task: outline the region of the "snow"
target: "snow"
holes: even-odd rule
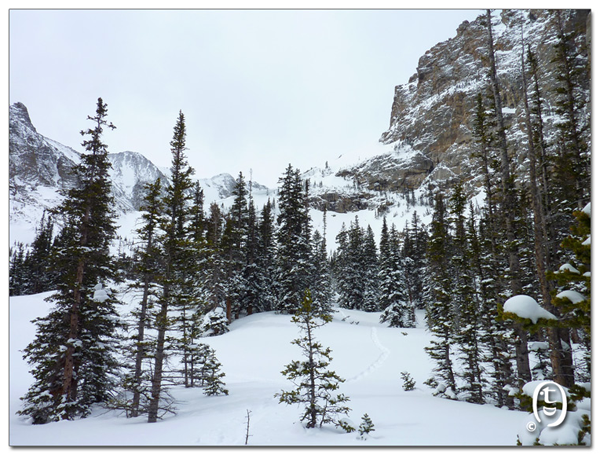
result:
[[[512,313],[524,319],[530,319],[533,323],[537,323],[539,319],[544,319],[557,320],[556,316],[544,309],[531,297],[524,295],[519,295],[509,298],[504,305],[504,312],[508,313]]]
[[[557,294],[557,298],[566,298],[570,300],[573,304],[577,304],[578,303],[585,300],[585,298],[583,295],[576,291],[570,290],[566,290]]]
[[[350,420],[360,422],[361,416],[368,412],[376,429],[366,441],[356,439],[357,433],[347,433],[333,426],[307,430],[299,421],[300,408],[279,404],[274,394],[293,387],[280,373],[286,364],[301,357],[298,347],[290,343],[300,333],[288,316],[271,312],[252,315],[232,322],[229,333],[202,339],[215,350],[224,370],[229,396],[206,397],[200,389],[173,388],[172,392],[177,401],[177,414],[150,425],[144,417],[129,419],[116,412],[97,408],[89,418],[34,426],[14,413],[20,408],[20,399],[33,381],[20,351],[34,338],[35,328],[31,320],[48,312],[51,305],[43,300],[52,293],[31,296],[11,297],[10,305],[10,444],[14,446],[64,445],[133,446],[153,445],[168,446],[235,446],[244,444],[246,428],[246,410],[251,410],[249,444],[257,446],[402,446],[491,445],[514,446],[524,413],[520,412],[433,397],[430,389],[422,384],[430,376],[433,365],[423,348],[429,344],[430,335],[424,328],[424,313],[417,311],[418,328],[398,330],[377,323],[381,314],[350,310],[336,311],[333,322],[317,330],[316,335],[321,344],[333,348],[331,368],[346,380],[339,389],[350,398]],[[403,391],[401,374],[407,370],[416,381],[416,390]]]
[[[589,411],[585,410],[568,411],[564,422],[560,425],[556,427],[548,427],[547,425],[552,422],[542,413],[538,413],[542,421],[541,424],[537,422],[533,413],[523,418],[518,435],[522,444],[526,446],[533,445],[536,439],[539,438],[539,443],[546,446],[551,446],[555,444],[577,444],[578,440],[578,433],[581,427],[582,415],[587,413],[589,416]],[[532,422],[535,423],[535,431],[527,431],[527,424]]]
[[[561,267],[559,269],[560,272],[565,271],[567,271],[576,274],[580,274],[580,273],[575,267],[568,263],[561,265]]]
[[[589,216],[591,216],[591,203],[589,203],[581,210]]]

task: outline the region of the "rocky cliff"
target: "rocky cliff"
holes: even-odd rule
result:
[[[416,72],[407,83],[396,87],[391,111],[390,128],[382,134],[380,142],[393,145],[396,150],[412,150],[413,162],[405,165],[405,170],[400,176],[405,186],[416,188],[424,183],[441,185],[460,176],[470,178],[476,165],[470,157],[474,146],[471,132],[476,97],[479,92],[486,96],[489,85],[487,35],[485,14],[472,22],[465,21],[458,27],[456,36],[433,47],[420,58]],[[498,10],[492,13],[496,61],[504,112],[509,128],[509,137],[524,139],[520,132],[525,128],[519,119],[523,109],[521,67],[522,45],[529,46],[538,55],[541,78],[540,82],[541,90],[549,97],[553,96],[557,82],[554,67],[554,45],[557,41],[556,16],[552,10]],[[588,58],[591,32],[591,16],[589,10],[569,10],[561,12],[566,31],[577,33],[580,58]],[[522,142],[512,140],[511,149],[516,163],[523,162]],[[355,170],[356,175],[372,185],[367,165]]]

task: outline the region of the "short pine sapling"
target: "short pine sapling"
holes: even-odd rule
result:
[[[282,373],[297,387],[293,390],[276,394],[280,403],[304,405],[304,410],[301,416],[301,421],[307,421],[306,428],[320,427],[324,424],[333,423],[337,425],[339,421],[334,417],[339,414],[347,415],[350,410],[345,404],[350,400],[345,395],[336,393],[340,383],[345,381],[334,372],[326,369],[332,359],[330,348],[324,348],[315,338],[315,330],[332,320],[332,315],[315,310],[310,292],[307,290],[301,306],[292,318],[292,322],[298,325],[303,331],[303,336],[291,342],[300,347],[305,357],[303,361],[294,361],[286,366]]]
[[[220,371],[221,363],[217,360],[214,349],[210,349],[204,365],[205,380],[206,386],[204,391],[205,395],[211,396],[218,395],[228,395],[229,391],[225,388],[225,384],[222,379],[226,374]]]
[[[362,418],[361,424],[358,429],[359,433],[359,439],[367,440],[368,434],[374,431],[375,431],[373,422],[366,412]]]
[[[411,376],[409,372],[403,371],[405,372],[401,372],[401,376],[403,380],[403,389],[406,391],[411,391],[415,389],[416,384],[414,380]]]

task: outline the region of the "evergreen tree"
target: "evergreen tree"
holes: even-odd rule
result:
[[[258,245],[257,262],[260,273],[260,300],[259,311],[272,311],[276,306],[278,291],[275,279],[276,275],[276,246],[274,226],[273,209],[270,198],[262,209],[258,229]]]
[[[279,214],[277,218],[278,229],[277,234],[277,272],[280,295],[277,308],[280,312],[293,314],[300,307],[303,297],[304,290],[310,286],[311,270],[310,256],[311,252],[310,243],[311,233],[306,190],[304,186],[298,169],[294,170],[290,164],[283,177],[279,179],[280,184],[279,193]]]
[[[432,218],[430,239],[427,252],[430,273],[427,291],[429,302],[426,308],[427,325],[433,336],[429,346],[424,349],[436,364],[434,376],[427,382],[436,389],[435,394],[443,394],[452,399],[456,398],[457,389],[455,367],[452,360],[452,352],[455,329],[455,310],[452,297],[454,285],[451,278],[452,271],[450,260],[451,249],[446,209],[442,194],[437,194],[435,200],[435,210]]]
[[[401,255],[401,241],[400,236],[393,224],[388,234],[387,228],[387,224],[384,218],[380,247],[381,255],[379,276],[380,288],[380,306],[385,309],[380,318],[380,323],[387,323],[391,327],[412,328],[416,327],[415,310],[409,301],[408,294],[406,277],[402,266],[403,262]]]
[[[44,212],[40,221],[39,227],[36,230],[36,235],[30,249],[25,258],[24,265],[28,278],[28,282],[25,291],[29,294],[35,294],[53,289],[56,279],[56,273],[50,272],[49,262],[52,252],[54,223],[51,216]]]
[[[232,191],[233,203],[229,213],[229,223],[227,226],[227,242],[225,250],[225,259],[227,262],[227,275],[228,279],[225,285],[227,290],[227,297],[229,302],[231,302],[231,310],[237,320],[242,310],[243,301],[246,297],[246,292],[249,284],[246,280],[245,268],[248,264],[249,218],[248,191],[243,174],[240,172]]]
[[[372,421],[370,417],[365,413],[362,418],[361,424],[358,429],[360,435],[360,439],[367,439],[368,434],[374,431],[375,431],[373,422]]]
[[[518,295],[523,293],[521,280],[522,272],[520,265],[518,245],[516,237],[517,203],[514,178],[508,146],[501,93],[496,67],[496,61],[492,28],[491,12],[488,8],[487,17],[489,74],[490,85],[494,101],[494,107],[496,126],[496,131],[500,165],[499,169],[501,189],[500,194],[500,208],[499,215],[502,219],[503,247],[503,254],[508,258],[508,266],[504,275],[508,285],[508,295]],[[531,380],[528,349],[528,333],[517,326],[514,328],[516,336],[515,343],[517,372],[520,383],[523,384]]]
[[[467,201],[462,182],[458,182],[455,186],[450,200],[451,210],[451,218],[454,229],[452,265],[455,276],[455,290],[452,296],[457,310],[457,328],[454,339],[460,354],[457,359],[462,365],[459,375],[465,382],[464,386],[459,388],[459,392],[465,392],[467,401],[480,404],[484,403],[482,362],[483,352],[479,342],[481,334],[480,319],[481,321],[480,300],[476,290],[477,282],[473,267],[472,258],[473,244],[478,240],[472,236],[476,233],[472,230],[467,232],[465,213]]]
[[[350,400],[344,395],[336,392],[339,388],[339,384],[345,381],[334,372],[327,369],[332,359],[331,354],[331,349],[323,347],[315,338],[315,330],[333,320],[330,315],[318,312],[314,308],[310,291],[307,290],[301,306],[292,318],[292,322],[299,326],[303,332],[303,336],[291,342],[301,348],[305,361],[292,361],[281,373],[297,387],[291,391],[283,391],[275,395],[280,403],[293,404],[300,404],[304,406],[300,421],[307,421],[306,428],[314,428],[329,423],[337,423],[335,417],[338,413],[347,415],[350,410],[345,404]]]
[[[203,367],[205,386],[204,393],[209,396],[222,395],[228,395],[229,391],[225,388],[225,384],[222,379],[226,374],[220,371],[221,365],[217,358],[214,350],[209,348]]]
[[[559,131],[558,142],[558,152],[554,159],[554,163],[556,175],[560,180],[558,187],[560,194],[558,198],[558,204],[576,204],[568,209],[583,209],[584,203],[590,199],[591,179],[591,157],[588,144],[590,123],[587,108],[589,93],[589,80],[587,50],[584,37],[579,34],[580,44],[576,40],[578,35],[573,32],[567,32],[562,11],[556,10],[555,15],[556,30],[558,41],[555,46],[555,56],[554,60],[558,86],[556,90],[556,109],[560,120],[555,124]]]
[[[194,344],[192,333],[194,328],[189,324],[200,309],[198,274],[195,248],[191,238],[189,228],[192,217],[191,202],[193,198],[193,184],[191,177],[194,171],[189,165],[185,156],[186,144],[185,116],[180,111],[173,133],[173,138],[170,143],[172,156],[171,176],[163,200],[165,212],[160,224],[163,232],[161,238],[164,260],[164,270],[160,278],[161,294],[158,299],[159,308],[155,318],[157,336],[154,355],[154,371],[152,375],[151,396],[148,412],[148,422],[156,422],[162,406],[161,399],[166,393],[163,386],[163,379],[166,355],[169,349],[177,349],[181,354],[184,373],[184,385],[190,386],[190,361],[193,356]],[[178,335],[176,339],[169,339],[166,334],[175,325]]]
[[[24,295],[29,287],[31,278],[25,262],[26,254],[25,247],[22,242],[17,242],[11,249],[10,253],[9,274],[9,295],[11,296]]]
[[[491,364],[490,393],[498,407],[506,406],[512,408],[514,404],[513,397],[509,394],[510,390],[515,389],[513,368],[512,335],[505,322],[499,317],[497,308],[500,291],[500,284],[497,279],[497,273],[498,267],[496,247],[493,235],[493,224],[490,224],[487,214],[477,224],[472,209],[468,225],[468,234],[472,267],[478,280],[477,293],[480,304],[480,326],[482,330],[480,337],[480,341],[484,348],[483,362]]]
[[[377,249],[373,231],[368,224],[364,237],[364,241],[361,248],[362,252],[359,265],[360,269],[363,273],[364,286],[363,295],[363,299],[361,310],[371,312],[379,311],[379,261]]]
[[[328,313],[332,311],[332,287],[329,263],[327,253],[326,239],[321,235],[319,231],[315,231],[313,236],[311,262],[313,265],[313,276],[312,280],[314,292],[313,304],[317,311],[324,313]]]
[[[95,126],[80,133],[88,138],[81,143],[87,152],[81,155],[81,161],[74,169],[76,185],[65,192],[65,201],[53,212],[64,217],[63,244],[55,250],[51,261],[57,274],[57,292],[48,299],[55,305],[47,316],[35,319],[37,330],[35,340],[25,348],[25,358],[33,367],[34,383],[23,398],[24,408],[20,413],[31,417],[34,424],[87,416],[93,403],[107,402],[114,387],[118,365],[115,356],[115,334],[118,319],[115,308],[117,302],[112,291],[102,286],[116,278],[116,269],[108,248],[115,233],[113,203],[108,173],[110,166],[107,147],[101,140],[105,127],[115,129],[106,119],[108,106],[99,97],[95,115],[88,118]]]
[[[130,417],[137,417],[142,412],[147,412],[150,389],[150,372],[143,369],[144,361],[148,361],[152,348],[152,340],[148,339],[146,329],[152,327],[152,311],[160,291],[159,281],[163,268],[159,238],[160,233],[159,228],[164,208],[161,197],[162,184],[159,177],[155,182],[145,185],[146,195],[143,202],[141,219],[143,224],[137,231],[140,244],[135,254],[136,258],[136,278],[131,287],[140,297],[138,307],[131,311],[136,329],[132,337],[131,355],[134,359],[134,369],[125,377],[125,388],[131,391],[132,396],[131,402],[127,404]]]
[[[426,259],[425,255],[427,242],[427,233],[415,210],[412,217],[410,227],[406,229],[402,245],[402,264],[403,274],[406,282],[407,296],[408,301],[411,306],[417,309],[424,309],[424,277],[426,266]]]
[[[576,333],[576,338],[580,339],[584,349],[584,367],[581,375],[583,379],[588,380],[591,376],[591,245],[590,237],[591,231],[590,203],[583,210],[574,212],[576,222],[572,227],[572,234],[564,240],[561,246],[571,254],[569,260],[557,270],[548,275],[557,282],[558,288],[554,293],[552,302],[560,311],[560,326],[564,329],[570,329]],[[554,380],[560,383],[574,384],[574,372],[566,370],[565,375],[570,374],[568,378],[555,378]],[[567,352],[560,352],[563,356],[570,354]]]

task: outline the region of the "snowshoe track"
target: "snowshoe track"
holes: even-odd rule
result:
[[[381,352],[377,359],[364,370],[362,372],[351,378],[346,380],[346,382],[352,382],[360,380],[372,373],[374,371],[381,367],[381,366],[387,359],[390,353],[390,350],[381,344],[377,334],[377,328],[372,326],[371,331],[371,339],[375,345]]]

